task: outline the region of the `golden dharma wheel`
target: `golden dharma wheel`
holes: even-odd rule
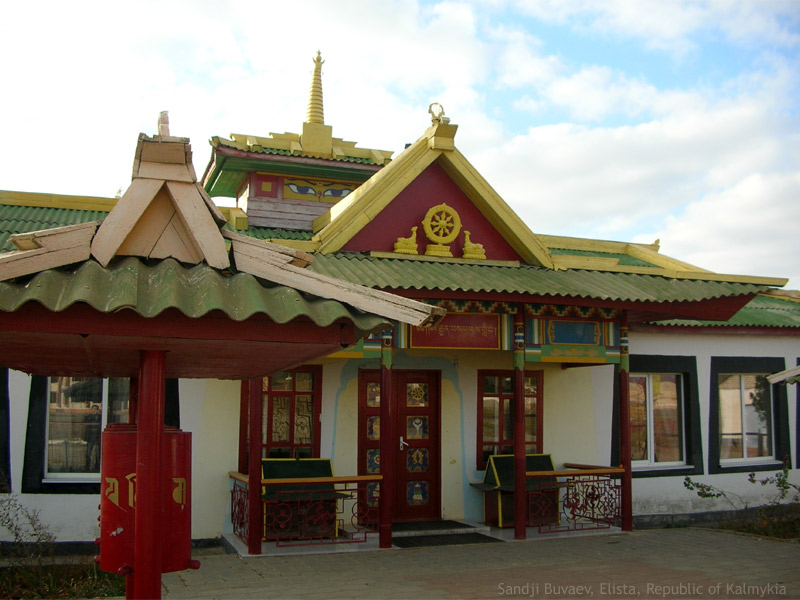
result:
[[[461,229],[461,223],[459,215],[454,209],[443,203],[432,207],[428,210],[424,219],[422,222],[424,230],[428,239],[437,244],[448,244],[455,240]]]

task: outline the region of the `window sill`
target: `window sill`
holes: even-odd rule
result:
[[[689,469],[694,469],[694,465],[688,465],[684,463],[679,463],[675,464],[652,464],[632,465],[632,472],[647,471],[657,471]]]
[[[702,468],[695,465],[685,464],[665,466],[643,465],[638,467],[632,466],[632,476],[635,478],[664,477],[679,476],[684,477],[688,475],[698,475],[702,474]]]
[[[772,470],[779,470],[783,468],[784,463],[774,458],[770,458],[766,460],[752,461],[746,461],[742,460],[727,462],[720,462],[714,469],[710,469],[710,473],[722,474],[723,473],[744,473],[765,471]]]
[[[99,476],[91,478],[71,477],[47,477],[42,480],[43,485],[44,484],[99,484],[100,480]]]

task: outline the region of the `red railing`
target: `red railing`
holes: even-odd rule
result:
[[[369,534],[378,532],[381,475],[350,477],[327,477],[296,479],[262,479],[262,541],[275,542],[277,546],[356,543],[365,542]],[[233,483],[231,494],[231,515],[234,534],[247,543],[249,517],[247,507],[248,481],[246,475],[230,472]]]
[[[565,463],[565,470],[526,472],[526,478],[537,480],[537,489],[528,492],[528,519],[527,526],[537,526],[541,533],[607,528],[612,526],[621,519],[621,485],[619,479],[625,469],[570,463]]]

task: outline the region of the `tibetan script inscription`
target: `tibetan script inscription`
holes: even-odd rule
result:
[[[500,314],[448,313],[439,323],[434,326],[427,328],[411,327],[410,348],[455,348],[500,349]]]

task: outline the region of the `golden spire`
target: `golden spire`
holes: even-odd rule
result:
[[[307,123],[324,124],[323,101],[322,93],[321,68],[324,62],[321,58],[321,54],[318,50],[314,63],[314,68],[307,112]]]

